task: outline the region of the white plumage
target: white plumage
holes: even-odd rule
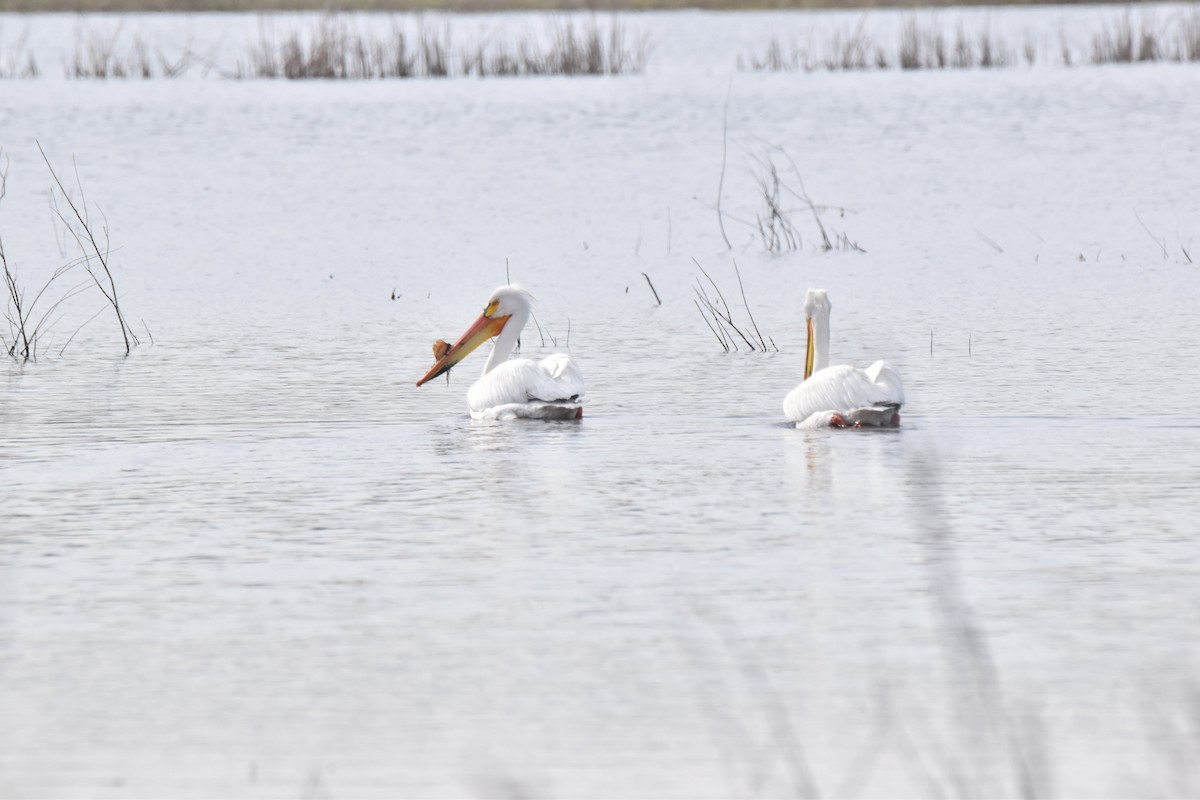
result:
[[[831,307],[825,290],[810,289],[806,294],[805,309],[808,326],[808,340],[804,381],[787,395],[783,403],[784,414],[800,428],[886,426],[899,425],[899,411],[904,402],[903,382],[897,370],[885,361],[877,361],[865,370],[845,365],[829,366],[829,318]]]
[[[556,419],[573,418],[579,415],[584,387],[582,375],[574,361],[566,354],[554,354],[536,362],[529,359],[511,359],[502,362],[479,378],[468,391],[468,403],[473,417],[491,419],[536,418]]]
[[[510,358],[532,309],[532,298],[527,292],[515,286],[505,286],[495,291],[481,316],[418,382],[418,386],[446,371],[489,338],[496,336],[495,345],[480,377],[470,388],[467,395],[471,416],[476,419],[574,419],[582,417],[583,379],[577,364],[566,354],[553,354],[539,361]]]

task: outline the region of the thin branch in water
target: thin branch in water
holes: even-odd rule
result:
[[[705,293],[701,285],[697,281],[697,285],[693,287],[693,290],[699,300],[711,316],[724,346],[727,351],[732,348],[736,352],[738,348],[726,329],[719,311]]]
[[[132,335],[121,311],[114,278],[108,264],[108,259],[101,249],[83,215],[70,197],[45,153],[39,141],[37,145],[45,163],[64,198],[82,227],[87,239],[101,264],[108,281],[108,292],[88,264],[84,263],[89,272],[112,306],[119,323],[127,356],[131,350],[131,339],[136,343],[136,337]],[[84,202],[81,182],[78,183],[82,202]],[[78,182],[78,172],[76,164],[76,176]],[[107,235],[107,223],[104,228]],[[109,249],[106,244],[105,253]]]
[[[756,346],[740,329],[733,321],[729,305],[719,287],[703,268],[697,260],[693,257],[693,261],[712,285],[725,309],[723,314],[719,313],[715,306],[710,303],[710,307],[717,313],[723,323],[729,326],[744,341],[751,351],[756,350]]]
[[[720,231],[727,249],[733,249],[723,225],[723,216],[721,210],[721,203],[727,160],[727,139],[729,102],[732,90],[732,78],[731,78],[724,105],[723,122],[722,155],[721,169],[716,202],[716,210]]]
[[[74,331],[60,350],[59,354],[61,358],[67,348],[78,334],[85,327],[102,313],[106,310],[107,306],[104,306],[89,318]]]
[[[721,336],[709,321],[698,299],[694,299],[694,302],[703,320],[713,333],[725,351],[728,352],[729,348]]]
[[[656,306],[662,306],[661,300],[650,278],[647,273],[643,272],[641,274],[643,275],[656,299]]]
[[[672,237],[672,231],[671,210],[669,204],[667,207],[667,222],[668,226],[667,237],[667,254],[671,255]]]
[[[977,229],[973,229],[978,238],[993,249],[998,253],[1003,253],[1004,251],[1000,245]]]
[[[828,251],[834,249],[830,241],[816,205],[812,201],[808,194],[799,169],[795,162],[789,154],[781,148],[777,148],[789,162],[800,186],[800,192],[796,193],[785,185],[791,191],[804,201],[812,213],[822,237],[824,250]]]
[[[531,316],[535,323],[535,326],[539,334],[539,337],[541,341],[541,345],[544,349],[545,345],[545,338],[542,332],[542,330],[534,312],[531,311]]]
[[[1164,260],[1168,258],[1168,251],[1165,242],[1166,242],[1165,237],[1161,238],[1155,236],[1138,214],[1136,208],[1132,209],[1135,216],[1139,223],[1156,244],[1159,246],[1162,251]]]
[[[739,285],[739,289],[749,318],[757,336],[763,352],[767,351],[766,345],[759,329],[754,319],[745,294],[744,287],[735,259],[733,264]]]

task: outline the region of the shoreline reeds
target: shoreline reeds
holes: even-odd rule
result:
[[[853,29],[828,31],[822,44],[814,44],[812,34],[808,34],[806,47],[774,36],[759,50],[738,55],[737,65],[742,71],[779,72],[843,71],[900,68],[906,70],[985,69],[1014,67],[1021,63],[1031,67],[1041,61],[1053,61],[1055,48],[1045,46],[1027,32],[1018,46],[993,31],[986,20],[978,30],[970,33],[961,18],[949,32],[937,19],[922,20],[915,15],[904,18],[891,50],[866,31],[865,13]],[[1072,46],[1063,32],[1059,34],[1057,63],[1062,66],[1155,62],[1200,62],[1200,8],[1178,13],[1160,25],[1149,11],[1135,17],[1129,9],[1114,19],[1106,20],[1091,37],[1087,49]]]
[[[264,35],[244,59],[239,59],[225,77],[237,79],[283,79],[368,80],[400,78],[418,78],[611,75],[639,74],[644,70],[647,47],[645,37],[630,33],[614,19],[607,27],[592,19],[580,24],[572,20],[551,21],[545,36],[522,35],[514,39],[485,39],[467,48],[455,49],[449,26],[420,26],[414,35],[395,23],[388,34],[359,33],[337,15],[329,15],[306,34],[292,30],[277,43]]]

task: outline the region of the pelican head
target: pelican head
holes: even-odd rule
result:
[[[809,288],[806,293],[804,304],[807,332],[807,341],[804,380],[808,379],[815,370],[816,351],[820,345],[821,352],[827,356],[831,304],[826,290]]]
[[[523,329],[532,308],[532,296],[526,291],[514,285],[498,287],[492,294],[481,315],[459,338],[449,349],[444,351],[427,373],[415,383],[418,387],[446,372],[487,340],[500,334],[511,321],[517,331]]]
[[[811,320],[822,316],[827,319],[830,315],[831,307],[827,291],[823,289],[813,289],[809,288],[806,293],[804,302],[805,318]]]

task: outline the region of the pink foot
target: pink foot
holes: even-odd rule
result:
[[[898,412],[893,415],[891,422],[891,427],[900,427],[900,416]]]
[[[835,428],[844,428],[848,427],[846,420],[838,412],[831,415],[829,422],[829,426]]]

